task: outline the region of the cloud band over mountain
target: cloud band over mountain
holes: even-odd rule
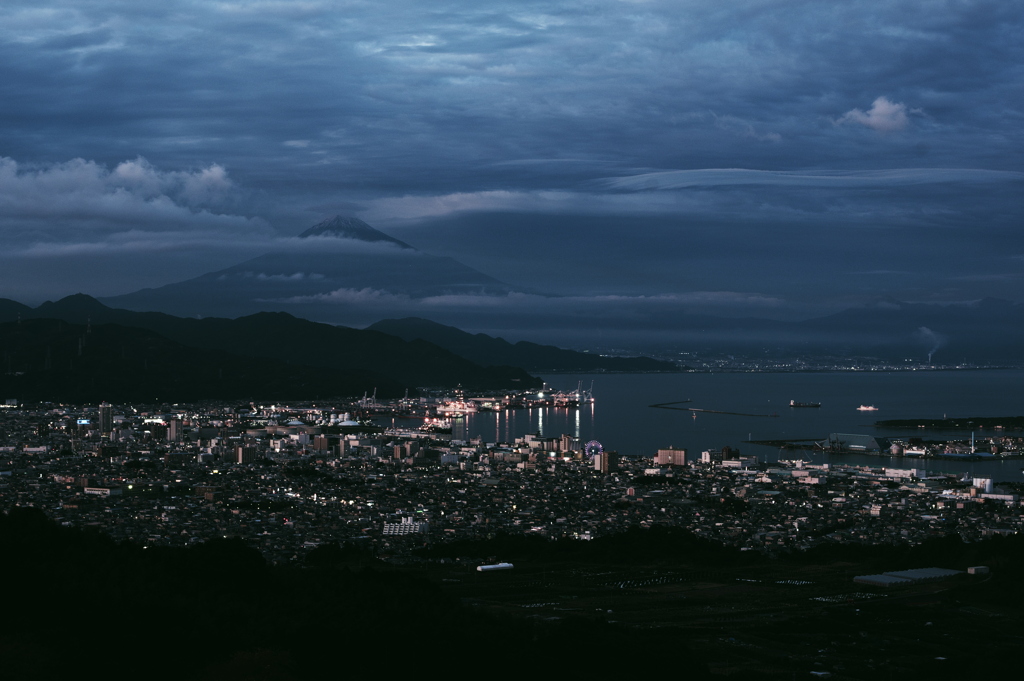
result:
[[[11,0],[0,5],[0,219],[7,296],[33,303],[79,291],[108,296],[188,280],[270,253],[379,253],[371,246],[295,240],[296,234],[336,212],[361,218],[426,255],[451,258],[518,289],[589,298],[610,295],[642,298],[710,291],[740,291],[786,302],[781,308],[840,307],[882,295],[937,301],[1019,296],[1024,252],[1020,64],[1024,63],[1024,5],[986,0],[950,2],[821,3],[815,0],[648,2],[423,2],[353,3],[338,0],[126,3],[113,0]],[[322,273],[294,262],[286,270],[251,269],[269,276]],[[373,281],[331,289],[378,290]]]

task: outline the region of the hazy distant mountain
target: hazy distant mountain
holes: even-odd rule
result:
[[[657,352],[668,354],[679,350],[765,356],[872,357],[888,361],[925,363],[930,358],[936,364],[1024,364],[1024,305],[990,298],[966,303],[910,303],[888,298],[821,317],[800,321],[783,321],[752,318],[730,319],[701,315],[677,315],[666,320],[656,339],[646,346]],[[635,337],[634,346],[644,347],[644,329],[629,330],[619,334]]]
[[[1024,362],[1024,305],[992,298],[966,303],[935,304],[906,302],[887,298],[877,300],[868,305],[849,309],[827,316],[802,322],[797,325],[810,347],[826,347],[871,352],[894,358],[902,356],[920,361],[931,355],[935,362],[948,364],[962,361],[977,362]]]
[[[513,290],[510,286],[450,258],[429,255],[354,218],[334,217],[305,231],[289,246],[292,250],[266,254],[227,268],[161,287],[102,299],[109,306],[135,310],[156,310],[184,316],[236,316],[271,310],[298,310],[297,305],[373,305],[377,300],[473,294],[506,294]]]
[[[967,303],[934,304],[922,303],[910,303],[890,298],[882,298],[864,306],[847,309],[831,315],[802,322],[802,327],[828,330],[873,328],[877,329],[892,328],[906,331],[929,325],[940,327],[947,324],[952,328],[979,325],[978,332],[985,333],[985,328],[1012,327],[1024,324],[1024,306],[1004,300],[989,298]]]
[[[446,326],[423,318],[384,319],[368,328],[409,340],[422,339],[428,341],[484,366],[499,365],[515,366],[530,371],[586,372],[594,370],[628,372],[663,371],[678,371],[676,364],[645,357],[608,357],[523,341],[513,344],[503,339],[481,334],[471,334],[451,326]]]
[[[114,324],[148,330],[181,345],[207,350],[221,351],[256,359],[268,358],[306,367],[322,367],[335,371],[355,372],[360,378],[361,392],[379,387],[381,396],[395,395],[399,387],[442,386],[453,387],[459,383],[470,389],[530,387],[539,386],[540,382],[521,369],[509,367],[483,367],[426,341],[407,341],[378,331],[353,329],[308,321],[280,312],[260,313],[236,319],[216,318],[195,319],[175,317],[167,314],[113,309],[88,296],[79,294],[26,311],[0,305],[0,322],[32,318],[49,318],[77,324]]]

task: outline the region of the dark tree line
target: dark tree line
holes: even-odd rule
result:
[[[117,542],[98,532],[59,526],[35,509],[15,508],[0,517],[0,584],[4,585],[0,646],[8,679],[63,679],[95,672],[111,678],[183,679],[303,679],[375,674],[503,675],[636,673],[636,652],[658,647],[681,657],[674,676],[686,679],[705,678],[706,665],[685,653],[677,631],[641,632],[591,620],[543,621],[492,616],[449,599],[436,585],[412,574],[387,569],[358,547],[329,545],[310,554],[307,566],[282,568],[268,565],[260,553],[237,539],[214,540],[189,548],[149,548]]]

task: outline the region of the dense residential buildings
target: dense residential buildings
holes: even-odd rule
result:
[[[148,545],[184,546],[216,537],[240,537],[277,563],[301,559],[307,550],[328,542],[351,543],[393,560],[409,560],[415,548],[446,540],[487,538],[501,532],[583,540],[641,526],[673,525],[728,545],[769,553],[810,548],[824,543],[917,543],[931,537],[956,534],[968,539],[1019,532],[1024,521],[1017,492],[989,479],[925,474],[921,469],[758,461],[756,457],[727,447],[690,457],[684,449],[666,448],[645,457],[619,457],[613,452],[590,452],[576,437],[528,435],[506,442],[455,440],[443,432],[373,428],[333,409],[210,405],[140,410],[103,404],[98,407],[11,408],[0,411],[0,497],[5,507],[36,506],[63,524],[94,527],[116,538]]]

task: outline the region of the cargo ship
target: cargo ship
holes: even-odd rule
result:
[[[800,402],[795,400],[791,400],[789,406],[793,408],[820,408],[821,404],[818,402]]]
[[[423,424],[419,429],[421,432],[433,434],[451,434],[452,430],[452,424],[450,419],[434,418],[426,418]]]

